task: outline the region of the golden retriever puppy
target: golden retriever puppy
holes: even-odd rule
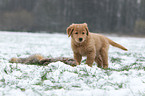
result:
[[[71,45],[74,55],[74,59],[76,60],[76,64],[79,65],[81,62],[82,56],[87,56],[86,63],[87,65],[88,63],[88,66],[92,67],[93,62],[95,61],[98,65],[98,67],[103,67],[104,69],[108,68],[108,53],[109,45],[111,45],[115,47],[117,47],[126,51],[127,51],[127,49],[121,45],[117,43],[102,35],[89,32],[88,28],[86,23],[82,23],[84,24],[73,24],[68,27],[67,30],[68,37],[72,36],[71,37]]]

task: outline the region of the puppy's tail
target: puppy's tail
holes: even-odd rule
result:
[[[109,42],[112,46],[117,47],[123,50],[128,51],[128,49],[117,43],[108,38],[107,38]]]

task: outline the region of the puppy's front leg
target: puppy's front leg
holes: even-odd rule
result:
[[[92,53],[87,54],[87,57],[86,64],[88,64],[88,66],[92,67],[93,61],[94,63],[95,56],[95,52],[90,52]]]
[[[77,65],[80,65],[82,58],[82,56],[78,53],[74,53],[74,58],[76,62]]]

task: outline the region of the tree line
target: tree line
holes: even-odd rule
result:
[[[89,30],[93,32],[115,33],[118,34],[139,35],[145,35],[145,0],[0,0],[0,30],[16,31],[20,31],[41,32],[60,32],[65,33],[65,30],[70,24],[75,23],[84,23],[84,22],[88,23]]]

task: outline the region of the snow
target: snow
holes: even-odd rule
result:
[[[52,63],[47,66],[28,65],[22,64],[15,64],[9,63],[9,59],[13,57],[25,57],[29,56],[33,54],[39,53],[46,57],[50,56],[53,57],[57,57],[61,56],[68,57],[73,57],[73,53],[70,46],[70,39],[67,35],[63,34],[57,34],[59,33],[53,34],[28,33],[10,32],[0,32],[0,96],[59,96],[113,96],[115,93],[118,96],[145,96],[145,46],[144,41],[145,43],[145,38],[122,37],[112,36],[107,36],[122,45],[128,48],[129,51],[127,52],[121,50],[110,46],[109,53],[109,69],[105,70],[97,67],[95,63],[92,68],[83,63],[75,67],[72,67],[61,62]]]

